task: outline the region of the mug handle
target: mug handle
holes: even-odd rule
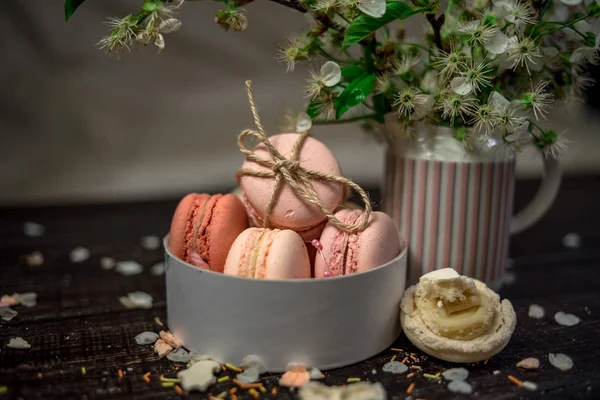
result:
[[[560,187],[562,175],[557,159],[543,157],[544,162],[543,175],[542,180],[537,192],[534,197],[524,209],[511,217],[510,224],[510,235],[519,233],[527,229],[540,219],[549,209],[553,203],[558,193]]]

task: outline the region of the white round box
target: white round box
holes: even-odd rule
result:
[[[362,361],[386,349],[400,335],[399,305],[405,287],[406,271],[406,250],[390,262],[366,272],[334,278],[290,280],[264,280],[234,277],[200,269],[177,258],[169,250],[165,239],[166,263],[167,318],[169,328],[188,350],[198,354],[205,354],[222,363],[239,363],[244,356],[252,354],[261,358],[269,372],[284,372],[287,364],[293,362],[316,367],[324,370],[348,365]]]

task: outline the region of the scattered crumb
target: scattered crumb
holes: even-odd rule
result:
[[[560,311],[556,313],[555,312],[554,318],[557,323],[564,326],[572,326],[577,325],[580,321],[580,319],[576,316],[572,314],[568,314],[561,311]]]
[[[25,306],[23,307],[31,308],[37,305],[37,293],[33,292],[28,292],[24,293],[20,293],[22,294],[15,293],[11,296],[15,298],[18,303],[19,304]]]
[[[313,367],[309,370],[311,380],[317,380],[324,379],[325,377],[325,376],[319,368]]]
[[[544,308],[536,304],[532,304],[529,308],[528,316],[535,319],[540,319],[544,317],[545,313],[545,312]]]
[[[375,374],[373,375],[377,374],[377,370],[375,369],[373,369],[372,372],[372,374]]]
[[[524,369],[531,370],[539,368],[539,359],[535,358],[525,358],[517,363],[516,366]]]
[[[576,249],[582,246],[581,245],[582,240],[580,235],[576,233],[568,233],[563,237],[562,242],[563,246],[568,248],[575,249]]]
[[[592,312],[590,311],[588,306],[586,306],[585,305],[584,310],[588,315],[591,315]]]
[[[141,333],[136,336],[135,335],[135,340],[138,345],[146,345],[155,343],[159,338],[159,335],[154,332],[147,331]]]
[[[170,345],[175,348],[180,348],[182,345],[180,341],[170,332],[166,331],[160,331],[159,335],[162,340],[163,340]]]
[[[18,300],[15,296],[3,295],[0,299],[0,307],[10,307],[14,306],[19,305],[19,301]]]
[[[521,385],[524,388],[533,391],[537,390],[538,386],[536,383],[529,381],[523,381]]]
[[[164,327],[164,324],[158,316],[155,316],[154,319],[155,324],[159,326],[160,327]]]
[[[322,383],[313,381],[308,383],[299,389],[298,395],[301,400],[331,400],[335,399],[354,400],[386,400],[386,392],[381,383],[361,382],[340,386],[328,386]]]
[[[387,363],[381,369],[385,372],[390,372],[396,374],[400,374],[404,373],[408,370],[408,366],[407,366],[403,363],[396,361],[392,361]]]
[[[210,386],[216,382],[216,378],[214,374],[221,370],[219,363],[211,360],[203,360],[193,364],[190,368],[180,371],[177,378],[181,379],[181,386],[187,391],[198,390],[202,392],[206,391]]]
[[[146,250],[155,250],[159,248],[161,244],[161,239],[157,236],[145,236],[141,238],[140,243],[142,247]]]
[[[86,261],[90,256],[90,251],[86,248],[79,246],[74,249],[70,252],[69,257],[70,261],[74,263],[80,263]]]
[[[18,315],[18,312],[8,307],[1,307],[0,310],[0,318],[5,321],[9,321],[13,319],[14,317]]]
[[[100,260],[100,264],[102,269],[105,270],[109,270],[115,267],[116,263],[116,262],[113,258],[109,257],[102,257]]]
[[[502,372],[499,370],[494,370],[493,373],[494,375],[498,375]]]
[[[304,366],[298,365],[290,370],[286,371],[279,380],[279,385],[284,387],[295,388],[300,387],[306,384],[310,381],[310,374]]]
[[[251,384],[257,382],[259,379],[260,373],[257,367],[251,366],[244,369],[243,373],[239,373],[235,376],[237,380],[244,384]]]
[[[129,276],[138,275],[142,273],[143,269],[142,265],[135,261],[122,261],[116,263],[116,271],[121,274],[125,276]]]
[[[452,381],[462,381],[466,380],[469,374],[468,370],[464,368],[451,368],[453,369],[444,370],[446,371],[442,372],[442,376],[447,380]]]
[[[564,354],[560,353],[555,354],[551,353],[549,355],[549,362],[555,367],[563,371],[565,371],[570,370],[573,366],[573,362],[571,358]]]
[[[185,348],[180,347],[173,351],[167,355],[167,359],[174,362],[186,363],[190,361],[191,359],[190,355],[187,350],[183,349]]]
[[[164,275],[165,271],[165,263],[163,262],[159,262],[151,267],[150,270],[151,274],[154,276],[159,276]]]
[[[169,353],[173,351],[173,347],[171,346],[163,340],[159,339],[155,342],[154,347],[154,352],[160,357],[158,358],[162,358],[169,354]]]
[[[466,382],[458,380],[454,380],[449,383],[447,387],[451,392],[459,394],[471,394],[473,390],[472,391],[472,386]]]
[[[15,349],[27,349],[31,348],[31,345],[25,340],[21,337],[16,337],[10,339],[8,344],[7,347]]]
[[[44,262],[44,257],[42,253],[38,251],[35,251],[25,256],[25,261],[28,266],[33,267],[41,266]]]
[[[45,232],[45,228],[40,224],[33,222],[28,221],[23,224],[23,230],[25,235],[29,237],[38,237],[43,236]]]
[[[152,296],[144,292],[138,291],[130,293],[126,296],[120,297],[119,300],[123,306],[129,309],[140,308],[144,309],[148,309],[152,307],[153,300]]]

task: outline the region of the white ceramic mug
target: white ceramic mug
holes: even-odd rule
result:
[[[386,156],[385,173],[383,189],[383,209],[392,217],[409,246],[408,284],[414,284],[421,275],[436,269],[451,267],[460,273],[483,281],[492,287],[500,288],[508,257],[509,236],[522,231],[538,221],[550,207],[560,187],[561,175],[557,160],[544,158],[544,176],[537,194],[527,207],[517,214],[512,216],[514,195],[516,162],[515,157],[499,158],[491,151],[465,152],[451,134],[442,130],[433,138],[428,138],[427,143],[416,141],[389,146]]]

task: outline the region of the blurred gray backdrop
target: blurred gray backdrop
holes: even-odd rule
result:
[[[303,103],[303,86],[306,75],[304,68],[286,74],[285,66],[273,60],[277,45],[286,35],[307,26],[307,19],[301,14],[266,0],[258,0],[246,7],[250,27],[242,33],[224,31],[214,23],[214,14],[220,4],[207,0],[184,4],[180,18],[184,22],[181,31],[166,36],[166,50],[158,56],[154,47],[140,48],[120,61],[95,48],[95,43],[108,32],[102,23],[107,16],[123,16],[142,7],[142,0],[88,0],[68,23],[64,22],[62,0],[4,0],[0,17],[0,45],[3,49],[0,70],[0,205],[17,204],[112,201],[163,198],[191,191],[225,190],[235,186],[234,174],[242,160],[236,145],[236,137],[240,130],[253,126],[243,82],[251,78],[262,117],[270,134],[276,133],[277,121],[285,106],[299,111]],[[316,127],[312,133],[332,148],[347,176],[364,185],[376,186],[382,172],[383,148],[361,132],[357,125]],[[585,110],[582,103],[556,109],[547,125],[557,130],[569,129],[569,138],[574,141],[563,160],[566,172],[571,174],[598,169],[600,145],[597,116]],[[518,171],[521,176],[539,176],[540,160],[533,148],[519,156]]]

